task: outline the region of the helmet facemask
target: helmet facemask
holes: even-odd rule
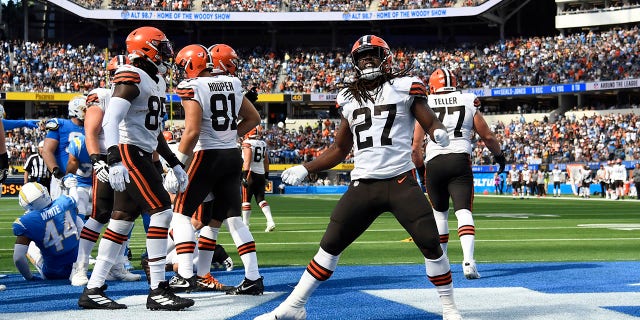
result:
[[[388,49],[376,46],[364,46],[351,53],[354,67],[356,70],[358,78],[368,80],[372,80],[380,76],[384,73],[388,73],[390,70],[389,62],[391,59],[391,54]],[[366,61],[367,57],[371,61]]]

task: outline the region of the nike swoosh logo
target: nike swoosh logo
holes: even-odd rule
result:
[[[247,290],[255,286],[255,284],[250,284],[252,285],[246,286],[243,285],[240,289],[241,290]]]
[[[407,177],[408,176],[406,176],[402,177],[403,178],[397,180],[398,184],[402,184],[405,180]]]

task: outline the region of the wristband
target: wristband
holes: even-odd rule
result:
[[[189,156],[179,151],[177,151],[174,153],[177,159],[180,163],[185,164],[187,161],[189,157]]]
[[[107,151],[107,164],[110,165],[117,163],[122,161],[118,145],[114,145],[110,147],[109,147]]]

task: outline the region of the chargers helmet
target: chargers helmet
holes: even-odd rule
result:
[[[368,80],[372,80],[385,73],[390,73],[392,70],[392,56],[390,48],[382,38],[374,35],[366,35],[359,38],[354,44],[350,53],[357,77]],[[378,66],[368,67],[364,65],[360,65],[359,60],[371,54],[380,59],[380,63]]]
[[[223,73],[231,75],[235,75],[237,68],[239,64],[239,60],[238,56],[233,48],[225,44],[215,44],[209,48],[209,51],[213,65],[213,73]]]
[[[79,95],[74,97],[69,101],[68,106],[68,115],[71,119],[71,117],[75,117],[82,121],[84,121],[85,114],[86,110],[86,97],[82,95]]]
[[[176,56],[176,65],[184,70],[188,78],[193,78],[198,77],[201,72],[207,69],[212,69],[213,65],[212,61],[207,49],[203,46],[198,44],[192,44],[185,47],[178,52]]]
[[[45,208],[50,205],[52,201],[48,191],[46,187],[36,182],[30,182],[23,185],[19,193],[19,202],[20,206],[29,211],[40,210]]]
[[[136,29],[129,34],[125,41],[130,60],[134,60],[140,58],[145,59],[158,67],[158,72],[162,74],[166,73],[168,66],[170,65],[174,55],[172,46],[164,33],[155,27],[145,26]]]
[[[428,82],[430,93],[434,93],[453,92],[457,90],[457,80],[454,73],[449,70],[445,68],[439,68],[434,71],[431,75]]]

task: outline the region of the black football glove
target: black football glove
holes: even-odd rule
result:
[[[0,154],[0,183],[3,183],[6,179],[7,178],[9,165],[8,160],[8,155],[6,152],[2,154]]]
[[[248,180],[248,176],[249,172],[247,171],[242,171],[242,179],[241,183],[243,187],[248,188],[249,186]]]
[[[58,179],[62,179],[64,177],[65,173],[61,171],[59,167],[55,167],[51,172],[52,176],[53,176]]]
[[[256,87],[252,87],[250,90],[245,93],[245,96],[251,103],[255,103],[258,99],[258,95]]]
[[[501,155],[494,156],[494,158],[495,162],[499,164],[499,168],[498,173],[499,174],[503,173],[505,168],[506,162],[506,160],[503,153],[499,154]]]

